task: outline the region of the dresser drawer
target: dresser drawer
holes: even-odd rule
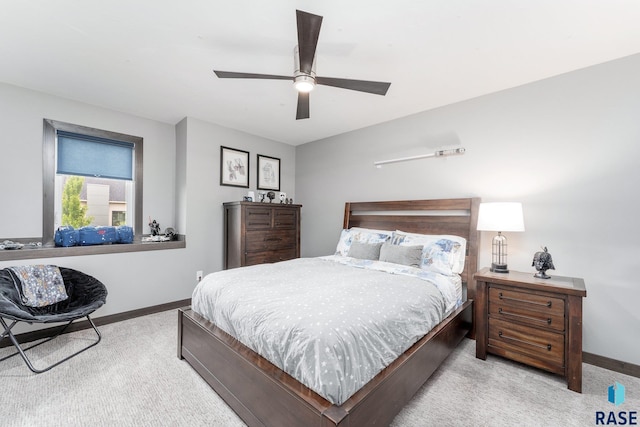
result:
[[[529,293],[516,290],[510,290],[492,286],[489,289],[489,312],[490,316],[507,321],[519,322],[528,325],[552,329],[558,331],[564,331],[565,327],[565,318],[564,299],[546,295]]]
[[[247,207],[245,213],[245,226],[247,230],[256,229],[262,230],[271,228],[272,220],[272,214],[273,210],[268,207]]]
[[[287,249],[272,251],[250,252],[246,253],[245,261],[245,265],[252,265],[266,263],[271,263],[293,259],[297,257],[297,253],[296,248]]]
[[[274,211],[274,228],[279,229],[297,229],[298,219],[297,210],[283,208],[281,209],[276,208]]]
[[[246,231],[245,251],[249,252],[252,251],[276,250],[295,247],[297,243],[296,234],[295,230],[271,230],[267,231]]]
[[[489,318],[488,348],[493,352],[497,349],[508,352],[510,358],[543,368],[552,370],[548,364],[560,367],[564,367],[565,343],[564,334],[552,332],[517,324],[511,323],[497,319]],[[536,359],[544,363],[535,363],[535,359]]]

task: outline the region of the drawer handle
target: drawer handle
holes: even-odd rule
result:
[[[552,302],[550,301],[543,303],[527,300],[509,297],[503,296],[503,295],[500,291],[499,295],[499,299],[508,300],[525,303],[542,306],[551,307],[552,306]]]
[[[272,237],[270,238],[265,238],[262,240],[266,242],[269,241],[281,241],[282,239],[283,238],[276,237]]]
[[[498,313],[504,315],[529,320],[537,322],[545,323],[549,325],[553,322],[551,318],[547,318],[546,320],[528,316],[509,312],[505,311],[501,308],[499,308]]]
[[[543,345],[538,344],[529,342],[527,341],[503,335],[503,331],[499,331],[499,337],[506,340],[509,340],[525,344],[550,351],[552,347],[551,344]]]

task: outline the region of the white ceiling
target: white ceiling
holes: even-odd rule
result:
[[[302,0],[249,1],[191,0],[0,0],[0,81],[172,124],[188,116],[295,145],[335,135],[640,52],[640,1],[634,0]],[[295,9],[324,16],[317,52],[317,73],[321,76],[392,82],[386,97],[319,85],[311,94],[310,119],[295,121],[297,96],[290,81],[230,79],[217,79],[212,69],[284,75],[293,74],[293,50],[297,41]]]

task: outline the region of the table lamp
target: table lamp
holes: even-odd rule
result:
[[[505,232],[520,232],[525,231],[523,217],[522,204],[517,202],[493,202],[491,203],[481,203],[479,207],[477,230],[482,231],[496,231],[499,233],[492,239],[492,263],[489,271],[499,273],[508,273],[507,260],[507,238],[500,233]]]

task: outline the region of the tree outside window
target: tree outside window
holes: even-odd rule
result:
[[[80,195],[84,182],[84,178],[77,176],[71,176],[67,178],[64,187],[62,197],[62,224],[73,226],[74,228],[78,228],[92,224],[93,217],[86,215],[87,210],[87,206],[83,206],[81,202]]]

